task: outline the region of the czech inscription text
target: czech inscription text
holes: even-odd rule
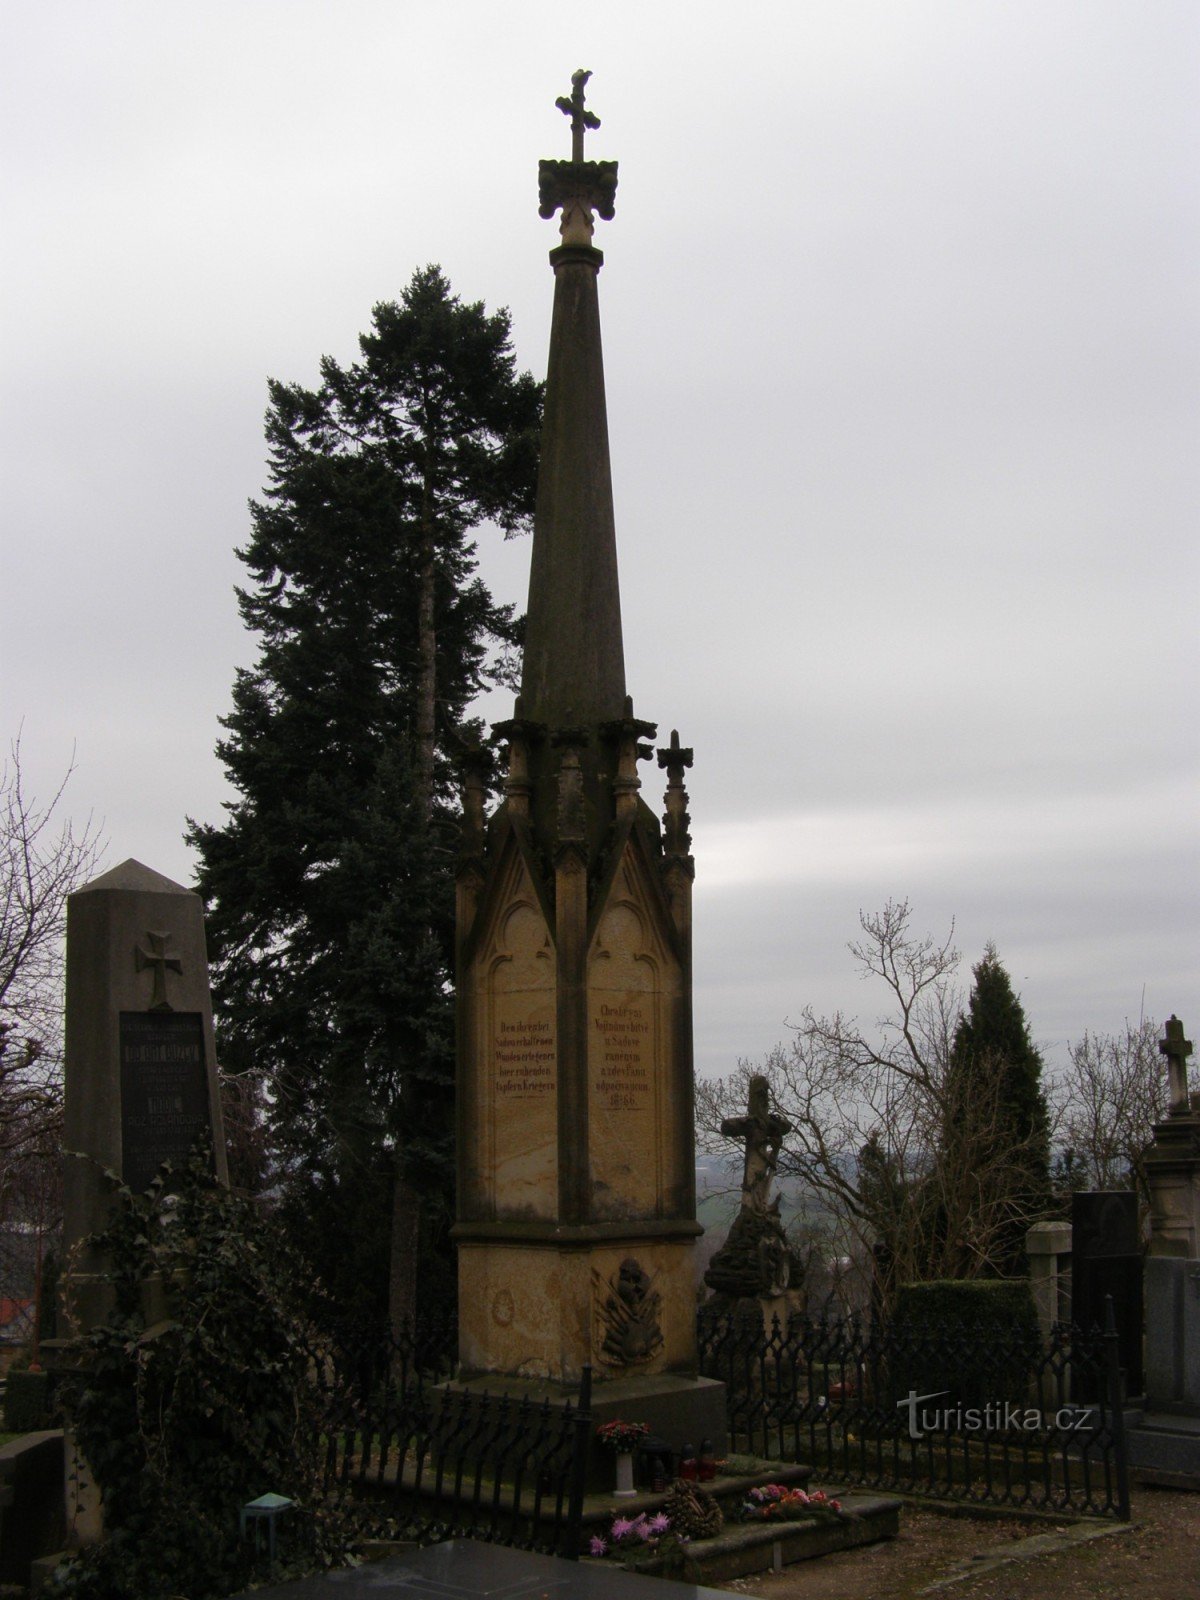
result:
[[[553,1026],[548,1020],[532,1018],[510,1021],[499,1018],[494,1043],[495,1079],[497,1093],[501,1095],[539,1095],[555,1087],[556,1046]]]
[[[179,1162],[186,1158],[197,1137],[211,1129],[201,1014],[184,1012],[122,1013],[120,1019],[122,1175],[128,1187],[139,1192],[149,1186],[164,1161]]]
[[[652,1086],[652,1026],[648,1003],[612,1003],[602,1000],[592,1015],[593,1027],[599,1038],[598,1084],[601,1101],[606,1109],[640,1111],[647,1107]]]

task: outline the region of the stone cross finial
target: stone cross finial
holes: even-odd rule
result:
[[[1169,1082],[1170,1114],[1186,1114],[1190,1109],[1187,1069],[1187,1059],[1193,1051],[1193,1043],[1184,1037],[1184,1025],[1173,1014],[1164,1025],[1164,1036],[1158,1045],[1159,1051],[1167,1058]]]
[[[766,1215],[770,1206],[769,1193],[783,1139],[793,1126],[785,1117],[770,1111],[770,1092],[768,1079],[756,1074],[749,1081],[747,1116],[722,1120],[721,1129],[723,1136],[746,1140],[742,1196],[742,1208]]]
[[[135,962],[137,972],[153,968],[153,985],[150,1010],[171,1010],[166,991],[166,974],[168,970],[182,975],[183,967],[180,957],[166,954],[171,934],[147,931],[146,940],[150,947],[149,951],[135,945]]]
[[[592,73],[580,68],[572,77],[573,91],[570,97],[560,96],[555,105],[571,118],[572,159],[568,161],[540,161],[539,166],[539,215],[550,219],[561,207],[562,215],[560,226],[563,246],[591,248],[595,213],[607,220],[613,219],[618,164],[614,161],[587,161],[584,157],[584,136],[586,130],[599,128],[601,120],[584,106],[584,87]],[[599,255],[594,263],[597,267],[602,259]]]
[[[579,69],[572,75],[572,92],[570,96],[560,96],[555,100],[556,107],[571,118],[572,144],[572,161],[578,163],[584,162],[584,140],[585,130],[594,130],[600,127],[600,119],[592,112],[586,109],[584,103],[585,86],[591,75],[589,70]]]

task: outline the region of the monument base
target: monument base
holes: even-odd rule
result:
[[[599,1381],[593,1385],[591,1411],[593,1428],[615,1420],[647,1423],[652,1435],[668,1442],[677,1460],[685,1444],[698,1449],[702,1440],[709,1440],[715,1457],[723,1457],[728,1447],[725,1384],[717,1380],[664,1373]],[[455,1380],[443,1387],[473,1393],[502,1393],[539,1404],[547,1400],[553,1405],[578,1404],[579,1387],[492,1373],[486,1376]],[[615,1457],[594,1442],[589,1459],[588,1492],[611,1493],[615,1480]]]
[[[691,1221],[567,1226],[511,1223],[456,1228],[459,1260],[459,1360],[463,1377],[508,1376],[577,1388],[584,1365],[592,1366],[596,1387],[634,1375],[659,1377],[696,1371],[694,1241],[699,1226]]]
[[[1200,1279],[1200,1261],[1177,1256],[1150,1256],[1145,1260],[1145,1390],[1148,1409],[1159,1411],[1180,1411],[1200,1417],[1200,1298],[1195,1291]]]

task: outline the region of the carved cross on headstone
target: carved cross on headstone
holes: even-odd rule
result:
[[[153,984],[150,1010],[171,1010],[166,991],[166,971],[182,974],[183,968],[181,957],[166,953],[171,934],[147,931],[146,940],[150,948],[148,952],[139,945],[135,947],[136,970],[153,969]]]
[[[584,101],[585,86],[592,73],[580,68],[572,76],[572,95],[558,97],[555,103],[558,109],[571,118],[572,142],[572,160],[577,163],[584,162],[584,130],[600,128],[601,123],[597,116],[585,108]]]
[[[765,1215],[769,1208],[769,1191],[784,1136],[792,1130],[792,1124],[780,1114],[771,1112],[769,1082],[764,1076],[756,1075],[750,1079],[747,1116],[722,1120],[721,1134],[746,1141],[742,1197],[742,1207]]]
[[[1159,1051],[1167,1058],[1168,1067],[1170,1111],[1172,1115],[1189,1113],[1190,1101],[1188,1086],[1187,1061],[1193,1050],[1192,1042],[1184,1038],[1184,1025],[1173,1014],[1164,1025],[1164,1038],[1158,1042]]]

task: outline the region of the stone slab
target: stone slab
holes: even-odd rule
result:
[[[1145,1263],[1146,1338],[1145,1343],[1145,1387],[1148,1409],[1181,1408],[1200,1414],[1200,1260],[1165,1256],[1149,1256]]]
[[[577,1563],[468,1540],[453,1540],[354,1569],[340,1569],[267,1588],[256,1588],[233,1600],[363,1600],[388,1593],[402,1600],[549,1600],[663,1600],[663,1580],[628,1572],[606,1563]],[[670,1588],[671,1600],[736,1600],[731,1591],[679,1582]]]
[[[1200,1481],[1200,1416],[1176,1415],[1170,1413],[1147,1411],[1127,1421],[1126,1434],[1130,1467],[1142,1471],[1144,1481],[1156,1481],[1149,1475],[1158,1472],[1172,1475],[1194,1488]]]
[[[902,1501],[894,1496],[865,1494],[839,1497],[846,1516],[836,1519],[815,1516],[811,1521],[732,1524],[714,1539],[693,1541],[688,1547],[688,1560],[702,1577],[728,1581],[892,1538],[898,1534]],[[646,1572],[660,1571],[661,1562],[652,1560],[646,1563]]]

